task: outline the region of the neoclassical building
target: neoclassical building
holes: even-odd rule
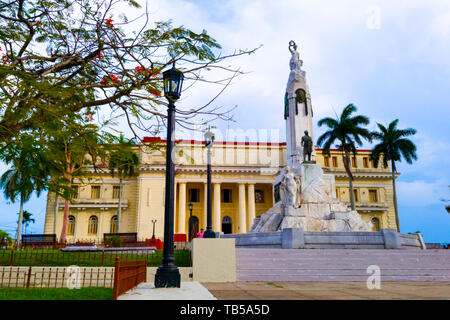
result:
[[[241,233],[249,231],[254,219],[273,206],[273,196],[272,185],[281,168],[286,165],[286,143],[230,142],[215,142],[212,148],[212,212],[213,230],[228,233]],[[136,149],[141,161],[141,166],[137,175],[124,181],[122,203],[122,215],[119,232],[137,232],[139,239],[151,238],[153,231],[153,221],[155,221],[155,237],[163,238],[165,174],[164,140],[157,138],[145,138],[144,143],[160,144],[162,148],[149,148],[145,146]],[[75,181],[76,197],[71,205],[68,230],[68,240],[91,240],[103,238],[104,233],[116,232],[117,224],[118,194],[118,179],[105,174],[93,174],[89,182]],[[175,161],[176,165],[175,188],[175,233],[188,233],[188,225],[191,214],[188,204],[192,204],[192,217],[195,228],[206,228],[206,149],[203,141],[187,140],[178,140],[176,144]],[[369,158],[370,150],[358,150],[357,156],[352,158],[356,207],[363,219],[374,223],[374,228],[396,228],[390,168],[375,168]],[[316,162],[322,165],[325,173],[335,174],[337,198],[349,204],[349,189],[341,152],[332,149],[330,157],[323,156],[320,149],[316,149]],[[60,200],[56,211],[55,195],[48,194],[44,233],[55,233],[59,236],[62,226],[64,203]]]

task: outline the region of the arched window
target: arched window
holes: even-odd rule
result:
[[[75,217],[71,215],[68,218],[67,235],[74,235],[75,231]]]
[[[98,218],[95,216],[91,216],[89,219],[88,229],[88,233],[89,235],[93,235],[97,234],[98,226]]]
[[[113,216],[111,220],[111,233],[117,233],[118,220],[118,216],[116,215],[117,216]]]
[[[298,104],[304,103],[304,115],[307,116],[308,114],[308,110],[306,94],[305,90],[301,89],[297,89],[295,93],[296,93],[296,97],[295,102],[296,100],[296,115],[298,115]]]
[[[373,226],[373,231],[379,231],[380,229],[380,224],[379,219],[374,217],[373,219],[372,217],[372,221],[371,219]]]

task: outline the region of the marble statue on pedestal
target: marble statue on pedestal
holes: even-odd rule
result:
[[[306,80],[306,73],[300,69],[303,63],[299,55],[295,42],[291,41],[288,46],[291,53],[290,66],[290,72],[285,95],[285,107],[284,114],[286,122],[287,151],[287,165],[281,172],[274,184],[274,195],[279,189],[279,195],[275,194],[275,199],[281,199],[271,209],[256,219],[249,232],[260,232],[279,231],[285,228],[300,228],[305,231],[372,231],[372,223],[364,221],[361,216],[336,198],[334,175],[324,174],[320,165],[315,163],[315,156],[313,142],[313,135],[311,98]],[[304,136],[299,135],[304,132]]]

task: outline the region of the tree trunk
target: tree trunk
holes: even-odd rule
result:
[[[70,201],[69,199],[65,199],[64,213],[61,233],[59,241],[63,244],[66,240],[67,230],[68,221],[70,210]],[[72,175],[73,171],[74,170],[69,167],[65,170],[70,173],[65,173],[64,176],[69,182],[66,186],[71,189],[73,176]],[[68,197],[71,198],[71,197],[72,196]],[[69,161],[70,163],[70,158]]]
[[[121,214],[121,208],[122,190],[122,178],[120,178],[119,187],[119,198],[118,205],[117,228],[116,232],[118,233],[120,232]]]
[[[23,209],[24,199],[23,195],[21,195],[20,206],[19,217],[17,230],[17,234],[16,247],[18,248],[20,247],[21,239],[22,228],[23,220]]]
[[[57,193],[55,193],[55,201],[54,216],[53,233],[54,234],[56,235],[56,223],[58,210],[59,202],[59,197]]]
[[[70,205],[70,200],[67,200],[66,198],[65,203],[63,220],[62,229],[60,237],[60,242],[63,243],[66,241],[66,237],[68,221]]]
[[[392,174],[393,193],[394,210],[395,214],[396,223],[397,227],[397,231],[400,232],[400,224],[398,212],[397,198],[396,193],[395,171],[395,167],[394,160],[391,160]]]
[[[351,210],[355,210],[355,203],[353,187],[353,178],[352,173],[350,167],[350,156],[348,151],[345,151],[344,166],[346,171],[349,178],[350,198],[351,206]]]

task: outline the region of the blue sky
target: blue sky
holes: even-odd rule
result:
[[[253,129],[280,129],[280,140],[284,141],[283,96],[289,72],[289,58],[288,43],[291,39],[297,42],[311,93],[316,125],[320,118],[338,113],[349,103],[355,103],[359,113],[369,116],[371,120],[370,129],[375,129],[377,121],[386,124],[399,117],[399,128],[413,127],[419,132],[413,139],[417,146],[419,159],[412,166],[403,162],[399,164],[398,192],[401,227],[402,232],[421,231],[426,242],[450,242],[450,215],[445,210],[441,198],[450,199],[450,147],[448,122],[450,118],[450,6],[449,0],[367,1],[356,0],[326,1],[287,0],[273,1],[239,0],[205,1],[162,0],[148,2],[151,17],[154,21],[172,19],[174,25],[183,25],[199,32],[205,29],[222,45],[224,54],[237,49],[252,48],[263,45],[254,55],[237,58],[229,62],[234,66],[238,66],[249,73],[237,79],[215,103],[227,107],[237,106],[234,123],[218,122],[214,124],[223,132],[228,128],[248,130]],[[198,85],[187,91],[177,105],[186,109],[205,102],[215,94],[215,89]],[[28,230],[41,233],[44,221],[46,195],[38,199],[34,198],[25,207],[35,214],[37,222]],[[14,229],[18,205],[8,204],[2,199],[0,206],[0,228]],[[315,139],[325,130],[316,126],[314,133]],[[136,13],[123,6],[122,11],[132,15]],[[179,136],[189,136],[189,132],[179,132]]]

